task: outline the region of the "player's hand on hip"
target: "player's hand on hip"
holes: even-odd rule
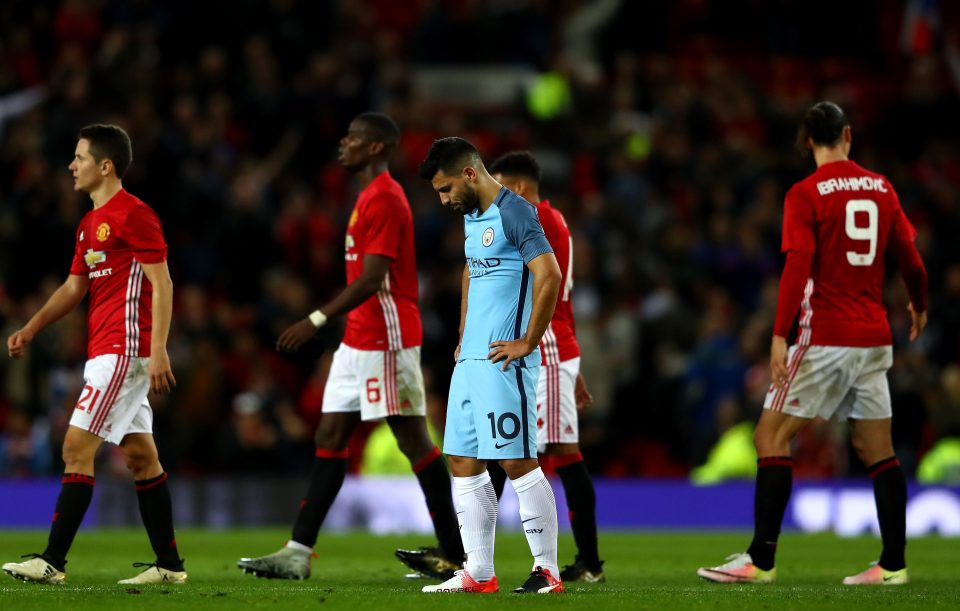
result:
[[[315,335],[317,328],[307,317],[287,328],[280,336],[277,341],[276,347],[278,351],[289,352],[295,352],[305,343]]]
[[[774,336],[771,343],[770,358],[771,375],[772,383],[778,389],[782,388],[787,382],[788,371],[787,368],[787,352],[786,339],[779,336]]]
[[[9,358],[20,359],[25,353],[26,347],[32,342],[33,336],[23,329],[21,329],[9,336],[7,342]]]
[[[593,406],[594,400],[591,394],[587,388],[582,374],[578,374],[575,383],[575,397],[576,407],[578,411],[582,411]]]
[[[461,344],[458,343],[458,344],[455,349],[454,354],[454,359],[455,363],[459,361],[459,355],[461,348]]]
[[[155,393],[166,393],[176,386],[176,381],[171,368],[169,357],[164,349],[163,352],[151,355],[148,370],[150,381],[150,390]]]
[[[911,315],[912,323],[909,339],[913,341],[917,339],[927,324],[927,315],[926,311],[918,313],[913,308],[912,304],[908,304],[908,309]]]
[[[488,359],[495,363],[503,361],[503,371],[507,370],[511,362],[528,356],[534,349],[528,345],[524,337],[516,340],[508,341],[501,340],[493,342],[488,346],[492,349],[488,355]]]

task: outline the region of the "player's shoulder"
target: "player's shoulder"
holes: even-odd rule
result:
[[[128,212],[135,209],[140,210],[146,209],[152,211],[152,208],[142,200],[125,189],[121,189],[115,196],[115,209]]]
[[[121,205],[120,209],[126,219],[131,220],[135,222],[147,220],[154,220],[159,221],[159,217],[154,209],[145,202],[136,196],[124,190],[121,192],[122,198],[120,201]]]
[[[537,213],[537,208],[532,204],[522,197],[503,187],[494,202],[502,219],[520,219],[536,217]]]
[[[567,228],[567,224],[564,214],[558,209],[553,207],[548,200],[543,200],[536,205],[537,212],[542,224],[546,227],[547,224],[554,224],[561,228]]]
[[[853,171],[858,173],[864,176],[881,179],[885,181],[889,182],[886,177],[882,174],[871,170],[862,166],[851,160],[848,167]]]
[[[787,200],[795,199],[799,197],[804,197],[812,194],[816,189],[816,183],[823,178],[818,176],[816,171],[802,179],[794,183],[787,192],[786,197]]]
[[[386,171],[379,175],[366,187],[364,200],[367,206],[393,208],[409,208],[409,204],[402,185]]]

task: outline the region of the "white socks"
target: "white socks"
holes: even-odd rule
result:
[[[462,541],[467,557],[465,568],[472,578],[478,581],[486,581],[494,576],[494,547],[498,508],[496,496],[488,473],[485,471],[479,475],[468,477],[454,477],[456,507]],[[519,499],[521,522],[536,566],[548,569],[555,578],[559,578],[557,554],[558,523],[556,502],[551,486],[539,467],[519,478],[511,481]]]
[[[456,495],[455,499],[457,515],[463,546],[467,556],[465,567],[470,576],[477,581],[485,581],[494,577],[494,549],[496,525],[498,514],[497,498],[488,473],[485,471],[479,475],[467,477],[453,477]],[[556,555],[556,512],[554,508],[554,563]]]
[[[557,558],[558,522],[556,502],[553,491],[540,467],[510,482],[518,495],[522,525],[534,560],[534,566],[549,570],[554,578],[559,579],[559,571]]]
[[[284,547],[308,555],[312,555],[313,549],[307,546],[293,540],[289,540]]]

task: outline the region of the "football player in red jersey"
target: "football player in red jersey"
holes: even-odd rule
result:
[[[440,547],[397,551],[402,560],[425,575],[445,580],[462,565],[464,554],[451,493],[451,483],[444,459],[428,435],[425,417],[425,391],[420,365],[422,329],[419,309],[412,212],[402,187],[388,172],[388,157],[399,142],[400,131],[391,118],[379,113],[364,113],[354,119],[340,142],[339,159],[342,166],[357,177],[362,187],[349,221],[345,244],[347,287],[330,302],[285,330],[276,342],[279,351],[294,352],[310,339],[329,319],[346,314],[346,331],[332,362],[324,393],[323,416],[315,436],[317,449],[307,493],[300,506],[290,541],[279,551],[260,558],[242,558],[237,565],[246,572],[273,578],[304,579],[310,575],[310,560],[320,528],[343,483],[347,465],[347,446],[352,433],[361,421],[385,419],[419,479],[438,538]]]
[[[552,318],[540,344],[542,362],[537,391],[538,452],[550,457],[564,487],[577,553],[575,561],[561,570],[561,581],[603,582],[605,578],[598,552],[595,491],[578,445],[578,411],[592,405],[592,398],[580,373],[580,350],[576,337],[571,298],[573,283],[573,246],[571,234],[563,214],[539,195],[540,166],[529,151],[513,151],[505,154],[491,164],[489,171],[496,180],[534,205],[546,236],[556,256],[562,275],[561,286]],[[498,495],[503,491],[505,475],[501,469],[493,468],[491,472]]]
[[[909,296],[912,321],[910,340],[915,340],[926,325],[927,274],[914,242],[916,232],[907,218],[889,180],[850,161],[851,131],[847,116],[836,104],[822,101],[806,112],[798,133],[798,147],[811,150],[817,166],[815,173],[793,186],[785,198],[782,246],[787,258],[781,278],[771,352],[772,383],[755,434],[758,463],[755,500],[755,533],[747,552],[733,556],[726,564],[697,571],[702,578],[719,582],[769,582],[775,579],[774,557],[782,521],[792,487],[790,442],[812,418],[846,418],[850,424],[853,446],[872,477],[883,547],[878,563],[865,571],[842,580],[846,585],[901,584],[909,582],[904,556],[906,485],[901,466],[894,453],[891,436],[892,409],[886,374],[892,363],[891,333],[882,299],[885,252],[889,246],[897,256]],[[796,344],[787,349],[786,338],[799,310],[799,329]]]
[[[118,444],[135,481],[141,515],[157,558],[145,571],[121,584],[180,583],[188,579],[175,542],[168,478],[161,465],[152,432],[152,412],[147,399],[147,391],[168,392],[175,383],[166,347],[172,312],[172,285],[166,261],[167,249],[158,217],[151,208],[123,189],[121,180],[133,158],[129,136],[115,125],[89,125],[80,130],[74,158],[69,167],[74,177],[74,189],[89,194],[94,206],[80,221],[70,275],[28,323],[8,338],[8,356],[19,359],[39,331],[66,315],[89,293],[88,324],[88,359],[84,371],[85,385],[71,418],[63,445],[64,474],[46,550],[23,563],[7,563],[1,568],[17,579],[45,583],[65,582],[65,558],[93,496],[95,454],[104,441]]]

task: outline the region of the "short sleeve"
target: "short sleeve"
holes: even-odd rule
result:
[[[398,255],[401,234],[405,219],[403,206],[396,196],[388,193],[380,193],[372,198],[364,208],[364,224],[366,228],[363,251],[364,255],[382,255],[395,260]]]
[[[540,223],[534,206],[516,196],[505,200],[500,207],[501,219],[505,236],[516,246],[525,264],[527,264],[540,255],[553,252]]]
[[[151,264],[160,263],[166,260],[167,254],[167,248],[159,219],[154,211],[146,205],[137,205],[132,208],[127,217],[122,237],[132,251],[134,256],[140,263]]]
[[[782,252],[794,251],[812,253],[816,251],[815,227],[814,222],[814,209],[809,197],[803,190],[795,187],[789,191],[785,199],[782,238]]]
[[[77,230],[75,237],[75,250],[71,266],[70,273],[72,275],[87,275],[89,271],[88,267],[84,258],[83,244],[80,238],[86,218],[84,218]]]

